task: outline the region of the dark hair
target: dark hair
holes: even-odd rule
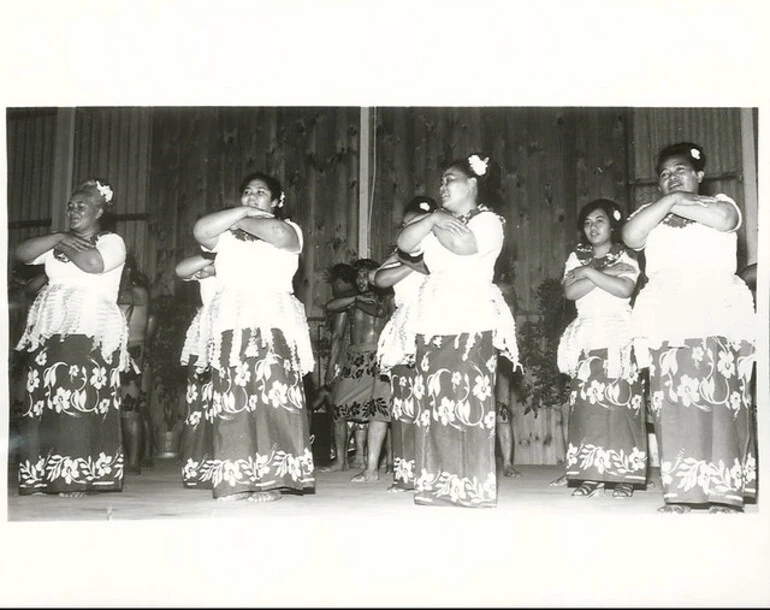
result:
[[[72,191],[72,195],[79,193],[84,193],[95,198],[99,201],[103,211],[102,215],[98,222],[99,226],[102,231],[114,231],[117,219],[114,214],[114,189],[107,181],[100,178],[93,177],[82,182]],[[105,188],[109,189],[109,193],[103,193]]]
[[[477,153],[472,153],[467,157],[453,160],[443,165],[443,171],[453,168],[460,169],[468,178],[477,178],[480,184],[486,179],[489,173],[489,159],[481,153],[475,152]],[[483,162],[486,158],[486,168],[484,173],[477,173],[469,161],[472,157],[476,157]]]
[[[587,203],[581,209],[578,215],[576,226],[579,234],[579,243],[586,244],[587,240],[584,229],[584,224],[588,215],[598,209],[602,209],[606,213],[610,223],[611,231],[611,238],[613,242],[620,242],[620,229],[623,224],[623,211],[617,203],[609,199],[600,198]]]
[[[380,264],[372,259],[368,258],[362,258],[357,260],[353,263],[353,267],[356,272],[363,270],[366,271],[370,271],[379,268]]]
[[[695,171],[703,171],[706,163],[706,158],[704,150],[700,145],[690,142],[680,142],[665,146],[658,154],[655,170],[656,174],[660,174],[665,161],[674,156],[681,156],[687,159],[692,165]]]
[[[476,178],[477,182],[478,202],[488,205],[494,205],[497,201],[497,196],[496,191],[499,187],[499,174],[490,181],[490,175],[493,171],[493,167],[489,157],[479,152],[475,152],[464,158],[456,159],[442,165],[442,173],[452,168],[458,169],[469,178]],[[477,173],[470,161],[473,158],[477,158],[479,162],[475,164],[485,166],[482,170],[479,166],[478,170],[484,173]]]
[[[255,180],[259,180],[264,181],[270,192],[273,201],[278,200],[280,204],[274,208],[273,212],[277,218],[284,218],[285,214],[283,204],[282,197],[284,193],[281,183],[278,179],[262,172],[253,172],[245,177],[242,181],[239,188],[239,194],[242,194],[251,182]]]
[[[326,280],[329,284],[339,280],[351,285],[355,285],[356,281],[356,270],[352,265],[344,263],[338,263],[329,268],[326,273]]]
[[[415,214],[423,214],[432,212],[438,208],[436,201],[433,198],[426,196],[419,195],[414,197],[404,206],[403,217],[410,213]]]

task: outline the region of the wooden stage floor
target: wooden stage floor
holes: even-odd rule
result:
[[[315,494],[287,495],[275,503],[215,502],[209,491],[183,489],[176,460],[157,460],[154,467],[125,480],[124,491],[74,499],[44,496],[18,497],[13,469],[9,473],[7,521],[0,529],[2,544],[13,551],[0,555],[0,571],[11,586],[4,587],[4,605],[58,606],[64,603],[88,606],[253,607],[535,607],[708,606],[765,606],[770,603],[767,575],[770,534],[766,513],[748,505],[745,515],[719,516],[696,510],[685,516],[657,514],[662,501],[660,487],[637,492],[627,501],[600,494],[592,498],[571,498],[571,488],[548,486],[563,470],[555,466],[519,466],[521,479],[499,478],[498,508],[483,510],[416,506],[410,493],[386,493],[390,476],[371,484],[351,484],[352,472],[318,474]]]
[[[369,511],[406,515],[427,510],[414,504],[410,493],[387,493],[386,489],[392,481],[390,475],[382,475],[378,483],[352,484],[349,478],[358,471],[335,473],[316,473],[316,493],[301,495],[284,495],[280,501],[267,504],[257,504],[249,502],[215,502],[209,490],[191,490],[182,488],[178,462],[172,459],[156,459],[154,467],[145,470],[139,475],[127,475],[123,491],[72,499],[53,496],[19,496],[15,484],[15,472],[9,468],[8,521],[58,521],[123,520],[248,517],[260,514],[288,517],[317,516],[325,514],[359,516]],[[663,503],[659,486],[637,491],[631,499],[614,499],[609,491],[590,498],[571,498],[571,488],[549,486],[563,471],[561,467],[520,465],[521,479],[498,477],[498,505],[495,512],[546,511],[550,513],[600,515],[650,515]],[[749,505],[745,512],[756,512],[756,505]]]

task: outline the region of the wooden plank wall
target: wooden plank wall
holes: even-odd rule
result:
[[[54,147],[56,123],[56,108],[37,108],[35,109],[8,109],[6,113],[7,157],[7,199],[8,245],[9,253],[22,241],[50,230],[52,193],[51,187],[54,159]],[[66,202],[66,195],[62,195],[62,204]],[[13,262],[9,254],[9,265]]]
[[[371,240],[373,257],[381,259],[392,249],[401,219],[403,205],[415,194],[426,194],[436,198],[442,163],[478,151],[490,157],[494,173],[489,176],[495,192],[493,205],[506,219],[507,261],[513,271],[518,315],[536,313],[535,289],[545,278],[559,275],[570,246],[576,237],[574,225],[578,208],[592,198],[610,197],[627,207],[626,111],[619,109],[523,108],[486,107],[482,108],[377,108],[375,180],[373,199]]]
[[[633,111],[633,120],[629,134],[629,147],[632,159],[630,173],[631,199],[634,209],[659,197],[654,167],[659,150],[669,144],[682,141],[690,141],[703,145],[706,155],[705,178],[701,188],[703,194],[725,193],[733,198],[740,208],[744,209],[744,191],[742,162],[740,110],[736,108],[640,108]],[[746,263],[746,231],[757,231],[758,227],[748,227],[744,224],[738,231],[738,265],[739,269]]]
[[[155,256],[148,267],[157,294],[175,292],[177,284],[173,276],[173,267],[177,261],[198,251],[192,233],[193,222],[202,214],[238,203],[240,180],[251,171],[263,171],[280,178],[286,192],[286,210],[303,229],[305,244],[295,284],[297,295],[304,302],[309,316],[320,316],[330,293],[324,279],[324,271],[333,263],[355,259],[357,243],[358,167],[359,108],[221,108],[158,108],[153,110],[153,129],[150,195],[152,202],[150,236]]]
[[[150,108],[77,108],[75,118],[75,130],[73,160],[73,189],[88,178],[102,178],[111,184],[114,192],[114,212],[118,217],[116,230],[125,240],[127,249],[135,255],[139,269],[145,269],[149,257],[147,239],[147,219],[145,215],[148,209],[151,130]]]

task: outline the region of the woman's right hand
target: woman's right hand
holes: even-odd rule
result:
[[[716,197],[711,196],[699,195],[698,194],[681,191],[676,191],[675,205],[690,206],[700,206],[705,207],[718,201]]]
[[[635,272],[635,268],[631,265],[627,263],[619,262],[614,264],[609,267],[602,269],[605,274],[617,277],[624,274],[630,274]]]
[[[246,208],[246,218],[273,218],[274,215],[261,209],[250,206],[242,206]]]
[[[464,224],[450,213],[438,208],[430,215],[433,223],[433,227],[448,231],[449,232],[456,235],[463,235],[469,233],[470,229]]]
[[[59,241],[56,248],[67,248],[76,252],[83,252],[95,248],[95,245],[89,241],[72,233],[63,232],[58,233]]]

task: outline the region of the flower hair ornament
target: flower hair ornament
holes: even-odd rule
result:
[[[478,155],[474,154],[468,158],[468,163],[475,175],[480,176],[485,175],[487,171],[489,158],[481,159]]]
[[[105,200],[106,203],[111,203],[113,196],[113,192],[109,185],[102,185],[97,179],[96,183],[96,187],[100,194]]]
[[[431,207],[429,203],[425,201],[423,201],[418,205],[419,209],[423,211],[428,212],[430,211]]]
[[[285,194],[286,193],[282,192],[279,198],[279,200],[276,206],[277,208],[281,208],[284,206],[285,198]]]
[[[622,216],[619,210],[615,209],[612,213],[613,218],[617,221],[620,221]]]
[[[696,148],[691,148],[689,152],[690,152],[691,157],[697,160],[701,160],[701,152]]]

